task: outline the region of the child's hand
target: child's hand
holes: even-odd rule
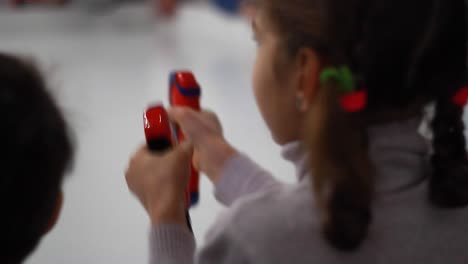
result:
[[[142,146],[132,157],[126,173],[126,179],[129,189],[137,196],[148,213],[151,219],[153,225],[164,223],[174,223],[186,226],[185,209],[185,191],[190,173],[190,160],[192,156],[193,150],[190,143],[186,142],[161,155],[152,153],[146,146]]]
[[[188,108],[181,108],[177,107],[169,109],[168,114],[181,128],[186,138],[193,144],[194,150],[194,157],[193,159],[195,167],[200,171],[205,173],[215,185],[218,180],[222,171],[225,161],[238,152],[234,148],[227,143],[223,136],[221,125],[217,117],[214,113],[205,111],[201,112],[197,112]]]

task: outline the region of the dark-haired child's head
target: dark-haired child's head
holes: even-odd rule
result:
[[[62,201],[62,193],[61,188],[64,175],[72,159],[72,145],[68,135],[65,121],[56,104],[46,89],[44,81],[36,68],[31,64],[15,57],[0,53],[0,111],[1,121],[0,139],[2,146],[0,152],[0,162],[2,170],[0,177],[0,206],[2,213],[0,228],[2,229],[2,254],[0,258],[0,263],[21,263],[37,246],[42,236],[48,232],[53,226],[58,217]]]
[[[276,141],[282,144],[298,139],[303,139],[311,154],[311,165],[316,195],[324,214],[323,231],[326,238],[334,247],[343,250],[352,250],[357,248],[365,237],[371,218],[370,206],[373,191],[371,166],[367,146],[367,127],[378,123],[402,120],[420,116],[425,105],[430,102],[436,103],[436,113],[432,126],[434,134],[432,163],[433,171],[430,182],[429,199],[435,205],[446,209],[468,205],[468,163],[465,149],[464,126],[462,119],[463,109],[452,102],[452,98],[465,82],[467,51],[465,0],[295,0],[253,0],[257,7],[253,25],[258,45],[257,60],[254,72],[254,90],[260,110]],[[357,87],[367,91],[367,106],[363,111],[353,113],[345,111],[340,103],[342,92],[339,83],[333,79],[323,82],[320,77],[325,68],[346,66],[352,71]]]

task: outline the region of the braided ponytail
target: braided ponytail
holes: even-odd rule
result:
[[[322,115],[321,124],[313,119],[307,122],[309,124],[308,131],[312,132],[318,129],[320,134],[310,133],[307,140],[311,151],[311,168],[314,174],[315,192],[323,208],[322,230],[327,241],[334,247],[343,251],[352,251],[358,248],[367,236],[367,231],[372,219],[371,206],[373,195],[373,172],[368,153],[367,119],[365,112],[349,112],[344,110],[340,102],[342,95],[342,91],[335,81],[331,80],[321,86],[317,100],[318,104],[315,108],[327,109],[323,112],[318,109],[311,109],[311,111]],[[329,61],[336,64],[343,62],[354,70],[355,76],[365,77],[362,71],[364,67],[362,57],[367,44],[363,37],[365,29],[364,28],[369,1],[365,0],[348,0],[345,5],[342,1],[337,1],[328,8],[329,16],[334,17],[328,20],[331,35],[335,43],[335,50],[328,57]],[[342,31],[343,23],[347,24],[347,35]],[[361,80],[357,88],[364,88]],[[349,10],[356,10],[350,14]],[[355,77],[354,84],[358,82]]]
[[[468,162],[464,132],[464,124],[462,120],[463,108],[456,105],[448,98],[442,98],[437,101],[435,118],[432,123],[432,127],[434,135],[433,143],[434,153],[431,159],[433,170],[432,176],[430,180],[430,190],[429,195],[431,202],[440,207],[445,208],[455,208],[468,205]]]
[[[466,5],[464,0],[432,0],[432,11],[433,15],[430,20],[428,28],[422,39],[420,48],[414,53],[412,67],[408,76],[411,87],[418,87],[417,93],[421,94],[428,93],[431,99],[435,100],[436,105],[434,118],[432,122],[433,138],[433,153],[431,160],[433,170],[429,186],[429,199],[435,205],[442,208],[455,208],[468,205],[468,161],[466,149],[466,142],[464,134],[463,108],[454,102],[453,97],[462,86],[465,79],[467,51],[466,44],[467,40],[466,33]],[[433,69],[434,65],[448,65],[448,69]]]
[[[322,229],[325,237],[335,248],[345,251],[351,251],[357,248],[365,238],[371,219],[371,211],[370,207],[373,185],[370,162],[368,157],[367,140],[367,134],[363,120],[362,113],[351,113],[345,112],[339,102],[341,93],[335,82],[330,81],[318,91],[317,104],[313,105],[307,116],[307,127],[308,135],[305,141],[311,152],[310,164],[312,169],[315,192],[319,205],[322,211]]]

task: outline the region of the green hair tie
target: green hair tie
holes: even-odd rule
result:
[[[323,69],[320,75],[320,81],[322,85],[324,85],[331,80],[334,80],[341,89],[343,93],[351,93],[355,91],[355,84],[352,72],[351,71],[347,66],[341,66],[339,67],[327,67]]]

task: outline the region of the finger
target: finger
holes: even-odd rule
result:
[[[199,161],[200,160],[199,155],[197,151],[194,151],[192,160],[192,164],[193,164],[195,169],[199,171],[201,170],[200,166]]]
[[[206,121],[208,126],[213,128],[222,135],[223,133],[223,131],[221,123],[218,117],[213,111],[209,110],[203,110],[203,112],[202,113],[205,118],[205,122]]]
[[[127,185],[129,185],[129,181],[130,175],[129,176],[130,171],[130,167],[126,167],[128,168],[126,169],[124,175]]]
[[[189,108],[185,107],[174,107],[169,109],[168,110],[168,114],[170,119],[176,123],[180,127],[187,138],[192,140],[195,144],[199,136],[201,130],[202,132],[204,126],[202,120],[201,114]]]
[[[133,168],[132,164],[129,164],[126,170],[124,175],[125,181],[129,190],[132,191],[132,182],[133,178],[134,178],[132,173],[134,168]]]
[[[180,125],[182,125],[196,118],[196,112],[190,108],[186,107],[170,107],[167,111],[168,114],[170,119]]]
[[[141,155],[142,151],[141,147],[137,149],[131,156],[129,162],[130,165],[134,163],[142,154]]]
[[[146,155],[148,152],[148,148],[146,144],[142,144],[137,150],[134,155],[134,157],[137,157]]]

